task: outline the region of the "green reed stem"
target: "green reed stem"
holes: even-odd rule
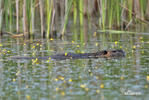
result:
[[[79,11],[80,21],[80,25],[82,28],[83,24],[83,0],[80,0],[79,5]]]
[[[106,20],[105,22],[106,18],[106,8],[107,8],[106,4],[107,2],[106,1],[108,0],[103,0],[102,3],[102,8],[101,6],[102,10],[102,14],[101,17],[102,15],[101,21],[102,19],[102,28],[105,29]]]
[[[1,8],[2,6],[2,0],[0,0],[0,35],[2,31],[2,26],[3,20],[2,22],[3,18],[3,9]]]
[[[145,8],[144,10],[145,5],[143,0],[140,0],[140,4],[141,12],[141,18],[144,18],[144,16]]]
[[[76,26],[77,20],[77,1],[75,0],[73,2],[73,10],[74,8],[73,15],[73,20],[74,26]]]
[[[132,5],[132,0],[128,0],[128,4],[127,5],[129,10],[132,12],[132,7],[133,3]],[[130,13],[128,14],[129,18],[127,19],[132,20],[132,13],[128,12]],[[123,3],[125,6],[126,2],[126,1],[124,0]]]
[[[114,9],[113,5],[114,1],[112,0],[110,2],[109,0],[108,7],[109,8],[108,15],[109,15],[107,19],[109,19],[109,28],[113,27],[112,26],[113,16],[113,9]]]
[[[4,15],[5,19],[4,17],[5,22],[5,26],[6,28],[4,29],[8,30],[10,29],[8,29],[9,25],[8,21],[9,23],[8,18],[8,8],[9,4],[8,6],[8,0],[5,0],[4,3]]]
[[[116,15],[117,25],[120,26],[120,16],[121,12],[120,9],[121,11],[120,6],[119,4],[122,3],[118,0],[114,2],[116,2],[116,3],[112,5],[114,6],[116,4],[116,13],[115,11]]]
[[[47,36],[45,37],[49,38],[50,34],[50,29],[51,19],[53,6],[53,0],[51,0],[51,2],[48,1],[50,0],[46,0],[47,12],[46,11],[47,15]],[[49,6],[49,4],[50,4],[50,5]]]
[[[80,34],[81,44],[85,43],[84,42],[84,38],[83,27],[83,19],[84,21],[83,16],[83,8],[84,4],[83,6],[83,0],[80,0],[79,3],[79,11],[80,25],[81,28],[80,29]]]
[[[68,22],[68,18],[70,10],[72,6],[73,0],[69,0],[67,5],[65,15],[65,19],[63,25],[62,34],[63,36],[66,29],[66,26]]]
[[[78,14],[77,9],[77,0],[74,0],[73,3],[73,10],[74,8],[73,15],[73,20],[74,28],[73,26],[74,30],[73,28],[74,35],[75,36],[73,36],[75,41],[77,41],[78,40],[76,27],[77,27],[77,12]]]
[[[9,30],[11,33],[12,29],[12,21],[13,17],[12,12],[12,2],[9,1],[9,10],[8,8],[9,12]]]

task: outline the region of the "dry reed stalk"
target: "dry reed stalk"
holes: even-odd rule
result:
[[[2,4],[2,0],[0,0],[0,36],[2,33],[2,13],[3,15],[2,11],[3,12],[2,6],[1,8]]]
[[[16,31],[18,34],[19,30],[19,0],[16,0]]]
[[[51,29],[52,33],[51,31],[51,35],[53,38],[53,29],[54,25],[55,13],[55,9],[53,9],[52,18],[51,25]]]
[[[61,22],[61,28],[63,28],[63,24],[65,16],[65,0],[61,0],[62,2],[60,4],[60,10]]]
[[[145,20],[138,16],[135,15],[137,14],[133,12],[127,8],[120,4],[120,6],[124,8],[125,9],[134,16],[134,17],[142,22],[147,23],[145,24],[149,24],[149,22]]]
[[[34,12],[35,14],[35,9],[32,2],[31,3],[31,22],[32,28],[31,26],[32,30],[31,28],[31,34],[35,32],[35,16]]]
[[[28,30],[27,26],[27,22],[26,11],[26,0],[24,0],[23,3],[23,29],[25,38],[29,38]]]
[[[127,17],[126,19],[127,16],[126,11],[127,13],[126,9],[122,8],[121,19],[121,23],[122,29],[125,28]],[[126,1],[125,3],[124,1],[123,6],[127,8]]]
[[[133,13],[135,13],[137,17],[141,18],[142,20],[141,15],[141,11],[140,4],[140,0],[133,0]]]
[[[147,3],[145,15],[146,20],[149,20],[149,0],[147,2]]]
[[[84,19],[83,17],[84,21],[83,22],[84,26],[83,24],[84,34],[84,41],[86,44],[88,39],[87,35],[88,29],[87,31],[88,27],[88,23],[87,25],[88,21],[87,14],[87,9],[88,1],[86,0],[84,0]]]
[[[43,10],[43,0],[39,0],[40,13],[40,17],[41,27],[41,35],[42,39],[44,36],[43,32],[44,34],[44,23]]]

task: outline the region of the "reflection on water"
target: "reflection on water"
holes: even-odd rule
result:
[[[65,99],[70,100],[85,100],[83,99],[92,100],[106,100],[117,99],[126,100],[124,99],[138,100],[142,99],[147,100],[149,89],[148,90],[149,82],[149,68],[148,64],[149,60],[149,38],[145,35],[141,35],[135,36],[127,34],[119,35],[104,35],[102,34],[97,37],[93,37],[93,39],[85,45],[83,44],[79,44],[79,41],[73,42],[69,39],[64,41],[58,40],[54,40],[50,41],[42,40],[27,41],[19,40],[1,40],[0,49],[0,55],[1,53],[0,62],[0,97],[2,100],[9,99],[23,100],[24,99],[29,100],[33,100],[37,99],[42,100],[60,100]],[[53,60],[49,59],[45,60],[40,60],[36,59],[32,60],[27,60],[9,59],[10,56],[40,56],[46,56],[51,55],[56,53],[73,52],[95,52],[99,50],[107,49],[111,49],[114,48],[122,48],[126,53],[126,57],[119,59],[111,59],[109,60],[101,58],[97,59],[78,59],[74,60],[70,59],[66,60]]]

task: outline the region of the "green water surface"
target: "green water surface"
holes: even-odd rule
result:
[[[50,40],[45,40],[37,39],[32,40],[16,39],[8,38],[0,39],[0,100],[148,100],[149,96],[149,35],[145,34],[141,35],[141,34],[136,35],[134,34],[103,34],[97,33],[96,37],[92,36],[92,38],[85,44],[79,41],[73,41],[72,42],[73,38],[67,37],[63,40],[58,39]],[[126,52],[126,56],[124,58],[116,59],[106,59],[102,58],[96,59],[80,59],[72,60],[74,59],[60,60],[55,60],[49,59],[45,60],[37,59],[32,60],[18,59],[10,59],[11,56],[47,56],[59,53],[78,52],[95,52],[99,50],[106,50],[109,49],[122,49]]]

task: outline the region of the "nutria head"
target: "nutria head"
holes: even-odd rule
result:
[[[113,50],[109,51],[109,56],[112,57],[124,57],[125,56],[125,52],[122,50]]]
[[[120,49],[116,50],[106,50],[100,51],[96,53],[96,56],[99,56],[107,58],[111,58],[124,57],[125,56],[125,52],[122,50],[118,50]]]
[[[105,50],[101,50],[103,51],[99,51],[95,53],[96,56],[100,56],[105,55],[109,52]]]

